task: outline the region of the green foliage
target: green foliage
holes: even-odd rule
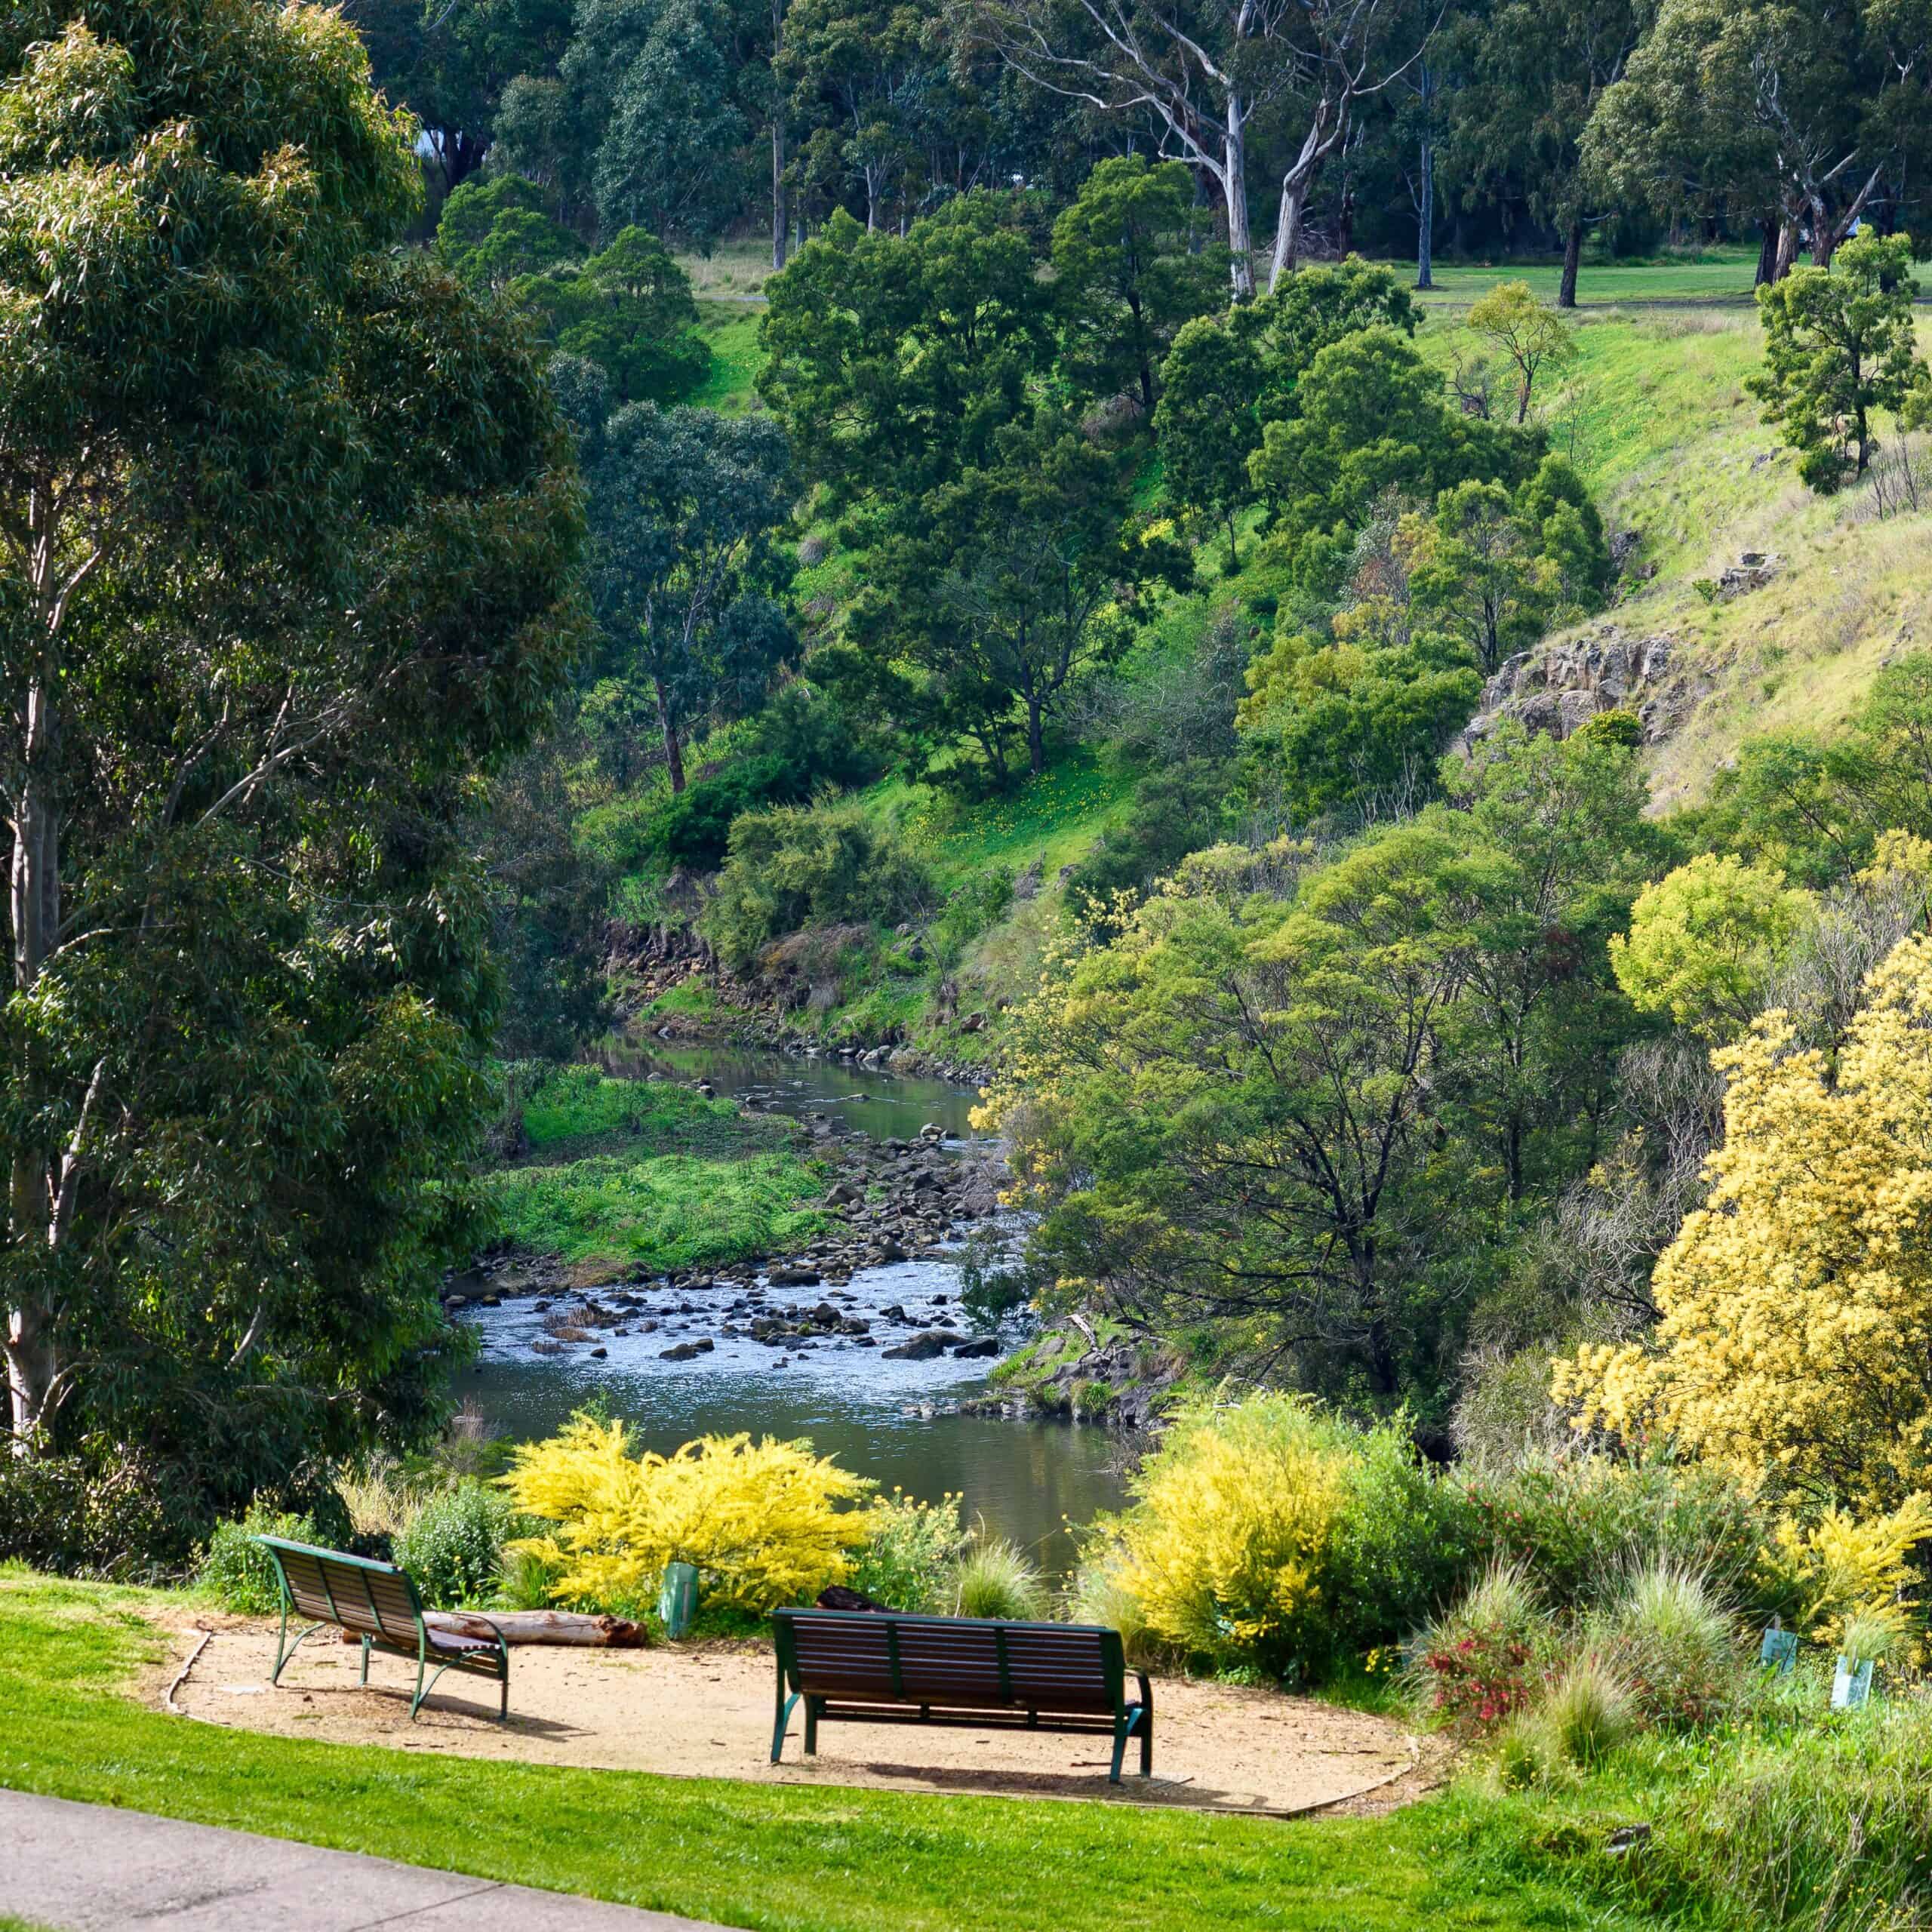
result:
[[[575,1262],[598,1260],[629,1263],[642,1274],[722,1263],[793,1249],[824,1229],[828,1219],[814,1206],[824,1184],[804,1162],[789,1153],[748,1152],[734,1160],[682,1155],[597,1155],[561,1164],[522,1167],[501,1171],[488,1177],[487,1195],[497,1232],[525,1249]]]
[[[1922,413],[1932,394],[1932,377],[1916,349],[1913,312],[1912,247],[1909,236],[1860,234],[1837,250],[1829,269],[1800,268],[1758,291],[1758,308],[1764,324],[1764,368],[1745,386],[1765,405],[1764,420],[1781,429],[1786,444],[1798,453],[1799,473],[1815,491],[1829,494],[1866,471],[1876,444],[1875,414],[1912,407]]]
[[[165,1472],[134,1450],[97,1440],[84,1442],[75,1454],[8,1457],[0,1466],[0,1552],[8,1558],[64,1574],[138,1578],[180,1573],[189,1558],[198,1525],[169,1505]]]
[[[773,940],[808,927],[894,924],[922,912],[931,904],[934,888],[924,864],[896,835],[878,826],[856,804],[828,804],[811,808],[781,807],[740,817],[731,828],[729,854],[716,893],[702,915],[704,930],[728,964],[742,971]]]
[[[198,1586],[214,1596],[223,1607],[238,1614],[272,1615],[281,1608],[280,1587],[273,1559],[256,1540],[265,1534],[312,1544],[321,1542],[312,1516],[276,1512],[260,1504],[252,1505],[244,1516],[216,1524],[195,1577]]]
[[[1807,887],[1829,886],[1871,864],[1880,835],[1894,828],[1921,838],[1932,835],[1932,767],[1924,749],[1932,725],[1932,653],[1917,651],[1882,667],[1844,732],[1830,739],[1790,733],[1749,737],[1740,748],[1735,770],[1719,774],[1700,829],[1703,843],[1775,866]]]
[[[654,715],[673,792],[684,790],[683,741],[699,721],[728,721],[755,709],[800,648],[780,598],[791,580],[795,559],[780,538],[789,521],[793,482],[785,437],[769,419],[637,404],[611,414],[593,384],[583,384],[574,399],[596,541],[589,583],[601,638],[599,667],[629,699],[620,715],[632,723]]]
[[[1010,869],[996,863],[977,872],[957,889],[947,894],[943,910],[930,931],[929,938],[943,964],[955,964],[971,943],[1004,918],[1013,903],[1014,877]]]
[[[1049,1597],[1038,1567],[1023,1550],[1008,1540],[980,1537],[955,1564],[948,1579],[952,1614],[963,1617],[1017,1620],[1035,1620],[1045,1615]]]
[[[1727,1715],[1740,1688],[1740,1644],[1734,1623],[1701,1570],[1667,1558],[1652,1557],[1632,1571],[1625,1589],[1609,1613],[1611,1653],[1627,1686],[1630,1703],[1647,1724],[1689,1727],[1703,1727]]]
[[[1540,303],[1524,281],[1500,282],[1471,305],[1466,326],[1504,352],[1516,371],[1518,388],[1516,423],[1520,426],[1527,419],[1538,372],[1561,371],[1574,361],[1577,351],[1570,328],[1554,309]]]
[[[17,1426],[56,1455],[91,1437],[143,1443],[174,1515],[192,1533],[331,1459],[434,1435],[459,1340],[441,1314],[437,1283],[476,1232],[466,1167],[475,1151],[502,982],[488,956],[494,886],[472,860],[472,774],[521,751],[549,721],[581,635],[572,596],[583,521],[567,441],[524,340],[434,261],[398,246],[420,200],[411,125],[371,93],[362,43],[339,14],[221,0],[192,7],[132,0],[106,13],[52,4],[9,11],[0,38],[0,245],[8,320],[1,337],[0,567],[14,873],[35,913],[11,934],[15,980],[0,1081],[20,1240],[4,1296]]]
[[[1781,871],[1748,864],[1735,856],[1705,854],[1645,888],[1635,903],[1629,934],[1611,940],[1611,956],[1619,983],[1633,1004],[1642,1010],[1667,1011],[1675,1023],[1708,1039],[1724,1040],[1741,1033],[1761,1011],[1771,977],[1811,923],[1816,912],[1810,894],[1788,886]]]
[[[1038,275],[1033,250],[1004,197],[974,189],[912,224],[906,238],[866,232],[841,211],[770,285],[761,340],[768,355],[758,391],[786,432],[803,481],[826,485],[834,505],[920,500],[928,491],[989,460],[998,429],[1030,413],[1027,384],[1049,367],[1054,352],[1051,285]]]
[[[1042,1275],[1078,1279],[1173,1327],[1216,1324],[1237,1348],[1289,1348],[1304,1385],[1390,1407],[1439,1386],[1428,1361],[1451,1346],[1472,1270],[1493,1265],[1497,1212],[1560,1187],[1591,1163],[1606,1056],[1632,1024],[1611,974],[1607,947],[1656,851],[1640,771],[1627,749],[1499,734],[1444,771],[1451,799],[1364,837],[1324,864],[1287,842],[1222,865],[1190,861],[1170,891],[1134,911],[1113,943],[1082,955],[1011,1020],[1012,1057],[988,1107],[1016,1137],[1015,1162],[1029,1202],[1042,1211],[1032,1249]],[[1434,1272],[1453,1253],[1457,1287]]]
[[[1260,430],[1251,404],[1262,380],[1260,356],[1224,318],[1201,316],[1180,330],[1161,373],[1161,396],[1155,420],[1166,497],[1185,515],[1226,529],[1231,571],[1238,562],[1237,517],[1252,497],[1247,458],[1260,445]]]
[[[1133,1502],[1123,1515],[1098,1521],[1081,1567],[1093,1589],[1132,1599],[1149,1639],[1225,1666],[1248,1664],[1321,1678],[1356,1667],[1365,1651],[1403,1639],[1442,1601],[1475,1561],[1475,1519],[1455,1484],[1420,1465],[1403,1423],[1361,1430],[1297,1397],[1254,1394],[1238,1404],[1195,1406],[1177,1415],[1129,1484]]]
[[[1544,452],[1539,435],[1463,415],[1444,401],[1442,377],[1397,330],[1377,325],[1340,338],[1317,352],[1294,390],[1293,415],[1267,424],[1248,468],[1256,490],[1271,504],[1284,537],[1291,539],[1362,522],[1376,499],[1389,490],[1426,501],[1466,481],[1495,481],[1512,490],[1534,472]]]
[[[1140,155],[1109,157],[1094,165],[1073,202],[1054,221],[1052,254],[1055,297],[1062,329],[1062,367],[1075,387],[1092,395],[1134,395],[1150,414],[1156,402],[1156,372],[1183,324],[1225,307],[1226,284],[1226,260],[1214,249],[1194,246],[1199,222],[1189,169],[1179,161],[1151,165]]]
[[[1626,1579],[1653,1565],[1708,1580],[1709,1589],[1742,1595],[1755,1572],[1765,1528],[1755,1500],[1715,1470],[1657,1461],[1629,1464],[1598,1456],[1559,1461],[1531,1458],[1506,1476],[1479,1478],[1469,1486],[1472,1501],[1483,1518],[1483,1540],[1503,1558],[1519,1564],[1551,1606],[1571,1611],[1600,1601]]]
[[[495,1599],[502,1586],[504,1544],[523,1531],[509,1499],[479,1482],[469,1481],[432,1493],[394,1542],[394,1561],[410,1574],[426,1607],[485,1607]]]
[[[601,370],[618,401],[678,401],[703,386],[709,372],[709,350],[700,334],[689,278],[655,237],[641,228],[626,228],[595,253],[552,215],[548,198],[537,186],[512,174],[466,183],[450,195],[439,220],[435,245],[438,256],[469,287],[497,291],[531,316],[545,340],[566,355],[582,357]]]
[[[1185,586],[1192,568],[1186,549],[1133,513],[1133,460],[1095,446],[1068,417],[1043,406],[1029,422],[1008,423],[993,435],[987,460],[903,509],[897,531],[873,552],[850,629],[880,667],[903,662],[907,675],[881,678],[896,696],[890,708],[918,720],[946,747],[962,734],[977,746],[994,782],[1006,785],[1020,750],[1036,778],[1047,766],[1046,732],[1082,674],[1124,651],[1156,586]],[[954,762],[944,769],[954,781],[974,768]]]
[[[1601,1764],[1629,1737],[1635,1725],[1632,1690],[1614,1667],[1598,1658],[1586,1655],[1566,1666],[1541,1700],[1537,1717],[1558,1760],[1581,1769]]]
[[[952,1613],[955,1572],[969,1542],[955,1497],[946,1497],[936,1504],[916,1501],[897,1490],[875,1504],[869,1514],[868,1540],[857,1554],[848,1581],[850,1587],[890,1607],[909,1614],[946,1614]]]
[[[1106,937],[1118,933],[1123,897],[1131,900],[1173,870],[1188,853],[1217,842],[1234,774],[1226,764],[1209,760],[1183,760],[1148,776],[1137,786],[1131,814],[1121,826],[1109,831],[1066,880],[1069,900],[1090,931]]]

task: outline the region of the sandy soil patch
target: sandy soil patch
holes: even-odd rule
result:
[[[824,1723],[816,1760],[801,1761],[801,1718],[795,1714],[781,1764],[770,1764],[774,1669],[768,1652],[737,1645],[614,1651],[519,1647],[512,1654],[509,1724],[494,1721],[496,1687],[481,1679],[446,1677],[414,1723],[407,1712],[414,1665],[378,1654],[366,1690],[358,1684],[358,1651],[318,1637],[297,1652],[276,1687],[267,1683],[276,1645],[274,1626],[208,1616],[171,1625],[172,1656],[143,1681],[141,1695],[156,1705],[203,1635],[212,1632],[174,1700],[189,1717],[233,1727],[436,1753],[761,1782],[1103,1800],[1278,1815],[1358,1800],[1364,1793],[1419,1795],[1423,1764],[1416,1739],[1390,1721],[1274,1692],[1156,1676],[1154,1778],[1140,1780],[1133,1745],[1121,1786],[1109,1786],[1104,1738],[991,1730]]]

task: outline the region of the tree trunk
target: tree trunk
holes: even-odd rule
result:
[[[1325,96],[1318,104],[1315,116],[1297,156],[1284,175],[1269,284],[1271,292],[1298,264],[1303,214],[1321,163],[1339,142],[1346,125],[1346,113],[1340,115],[1331,134],[1329,123],[1337,112]]]
[[[1432,290],[1432,229],[1434,211],[1433,143],[1426,136],[1420,143],[1417,278],[1414,286],[1418,290]]]
[[[789,216],[783,177],[786,157],[783,102],[774,102],[771,125],[773,265],[774,272],[783,271],[786,265]],[[783,18],[786,0],[772,0],[771,17],[773,38],[771,52],[774,67],[782,48]]]
[[[605,1614],[592,1614],[555,1611],[495,1612],[486,1616],[463,1612],[427,1611],[423,1620],[429,1628],[486,1640],[499,1632],[507,1644],[585,1647],[643,1647],[649,1643],[648,1632],[638,1623]]]
[[[1789,272],[1795,261],[1798,245],[1798,226],[1795,218],[1788,214],[1780,222],[1777,254],[1772,279],[1775,282],[1782,281]]]
[[[1564,262],[1556,306],[1560,309],[1574,309],[1577,306],[1577,288],[1584,224],[1580,218],[1574,218],[1566,233]]]
[[[663,680],[653,679],[657,713],[672,792],[675,796],[685,789],[686,779],[678,734],[672,718]]]
[[[774,118],[771,130],[772,163],[772,266],[774,272],[783,271],[786,263],[789,221],[787,195],[783,177],[786,160],[784,130],[781,123]]]
[[[14,1156],[9,1175],[10,1238],[17,1255],[20,1286],[8,1314],[6,1346],[11,1418],[15,1453],[26,1453],[29,1440],[49,1419],[48,1404],[58,1371],[54,1309],[49,1291],[35,1279],[36,1264],[49,1260],[57,1233],[48,1168],[37,1150],[23,1148]],[[58,829],[52,796],[54,725],[50,678],[42,675],[28,688],[23,776],[13,805],[14,831],[10,897],[15,989],[24,995],[35,988],[57,927],[59,915]],[[57,612],[50,595],[44,619],[44,637],[58,624]],[[45,549],[54,549],[50,531]]]
[[[1775,220],[1766,220],[1761,223],[1761,250],[1754,281],[1754,288],[1767,285],[1777,278],[1780,229]]]
[[[1027,737],[1029,767],[1032,775],[1037,777],[1043,774],[1045,769],[1043,715],[1041,704],[1038,700],[1029,697],[1027,700]]]
[[[1226,213],[1232,288],[1235,302],[1252,301],[1255,293],[1251,241],[1245,180],[1245,105],[1238,94],[1231,91],[1228,100],[1223,167],[1220,182]]]

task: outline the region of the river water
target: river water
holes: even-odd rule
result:
[[[514,1440],[548,1434],[594,1395],[632,1426],[640,1446],[667,1453],[701,1433],[804,1437],[851,1469],[923,1499],[958,1494],[968,1520],[1027,1547],[1050,1574],[1063,1574],[1072,1555],[1067,1524],[1081,1525],[1122,1499],[1115,1441],[1104,1431],[1060,1423],[1023,1422],[949,1413],[951,1404],[985,1387],[968,1362],[891,1361],[843,1339],[778,1349],[718,1333],[742,1291],[722,1284],[713,1290],[647,1292],[637,1317],[657,1321],[655,1332],[599,1335],[608,1357],[534,1352],[542,1318],[528,1300],[466,1312],[480,1333],[481,1355],[463,1386],[488,1421]],[[805,1060],[747,1049],[626,1041],[600,1056],[611,1073],[708,1080],[718,1094],[803,1118],[821,1112],[847,1130],[908,1139],[936,1122],[956,1146],[970,1137],[973,1094],[935,1081],[898,1078],[833,1060]],[[843,1312],[872,1317],[895,1303],[930,1317],[947,1313],[959,1287],[957,1261],[937,1256],[860,1271],[842,1290],[774,1290],[774,1300],[811,1305],[828,1294]],[[715,1340],[714,1350],[685,1364],[662,1360],[666,1346],[702,1337]]]

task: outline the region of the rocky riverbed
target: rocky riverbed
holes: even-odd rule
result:
[[[828,1347],[876,1350],[887,1361],[989,1360],[1004,1352],[996,1336],[975,1331],[958,1313],[953,1293],[932,1293],[921,1275],[919,1287],[898,1297],[876,1290],[881,1275],[946,1254],[975,1226],[998,1215],[1000,1169],[986,1146],[952,1143],[935,1122],[911,1139],[838,1131],[827,1112],[815,1112],[791,1128],[801,1145],[832,1176],[822,1203],[834,1225],[798,1251],[718,1269],[654,1273],[614,1263],[577,1263],[515,1253],[487,1257],[447,1283],[443,1303],[451,1313],[476,1321],[488,1311],[518,1305],[535,1319],[520,1339],[537,1355],[578,1352],[601,1361],[617,1340],[657,1337],[661,1360],[688,1363],[716,1355],[721,1344],[745,1343],[774,1352],[777,1365]],[[856,1294],[848,1285],[864,1275],[874,1291]]]

